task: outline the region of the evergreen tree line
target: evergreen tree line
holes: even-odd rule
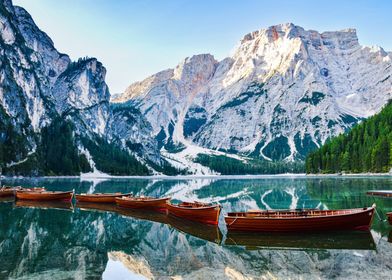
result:
[[[348,172],[352,173],[371,172],[381,173],[390,171],[392,166],[392,101],[389,101],[380,113],[364,121],[356,126],[346,134],[342,134],[330,140],[319,149],[309,154],[306,159],[306,173],[327,173]]]
[[[26,155],[26,158],[19,164],[7,167],[5,164],[11,162],[8,160],[3,163],[3,173],[7,175],[25,175],[40,176],[42,175],[53,176],[78,175],[82,172],[88,172],[92,170],[85,156],[79,153],[75,143],[73,128],[70,122],[57,118],[50,125],[43,128],[40,135],[40,140],[37,145],[36,152],[29,156]],[[15,142],[15,135],[9,132],[8,136]],[[1,147],[8,147],[6,141]]]
[[[273,161],[269,161],[257,159],[250,159],[245,162],[232,158],[224,156],[211,155],[199,154],[194,161],[203,165],[207,166],[214,171],[221,173],[223,175],[246,175],[269,174],[295,173],[299,173],[304,172],[304,166],[303,162],[293,162]]]
[[[101,171],[113,175],[150,175],[150,172],[146,166],[139,162],[136,158],[131,155],[125,150],[114,144],[109,144],[105,139],[99,138],[94,139],[94,141],[87,138],[83,138],[82,141],[85,148],[88,149],[96,165],[96,168]]]
[[[85,155],[80,153],[77,147],[77,140],[74,134],[73,124],[58,117],[49,126],[42,128],[41,134],[36,136],[39,141],[35,152],[27,157],[27,152],[22,153],[25,157],[21,163],[7,167],[6,164],[16,160],[14,159],[16,151],[26,146],[25,137],[16,133],[7,125],[3,131],[0,130],[0,164],[3,174],[9,175],[38,176],[58,176],[79,175],[82,173],[93,171]],[[146,166],[141,163],[127,151],[114,144],[109,144],[104,138],[97,138],[93,140],[83,138],[81,140],[85,148],[87,148],[92,156],[98,170],[114,175],[148,175],[151,173]],[[164,171],[175,173],[175,170],[171,170],[168,166],[163,166]]]
[[[1,105],[0,107],[0,167],[3,168],[7,163],[16,162],[18,158],[22,158],[27,155],[27,144],[26,137],[22,135],[20,131],[19,132],[12,120],[5,111]],[[30,133],[27,128],[22,128],[19,129],[21,130],[25,129],[25,133]]]
[[[80,154],[75,143],[73,128],[70,122],[57,118],[48,126],[43,128],[41,132],[41,144],[38,148],[37,151],[41,164],[41,168],[44,175],[78,175],[92,170],[84,154]]]

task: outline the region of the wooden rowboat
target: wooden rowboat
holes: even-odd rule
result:
[[[73,195],[73,191],[62,192],[58,191],[17,191],[16,194],[16,198],[22,200],[42,200],[40,201],[58,200],[68,201],[72,200]]]
[[[392,212],[390,212],[386,214],[388,218],[389,223],[392,225]]]
[[[120,207],[127,208],[145,208],[159,210],[166,210],[167,203],[170,199],[170,197],[164,198],[144,197],[145,196],[135,197],[123,197],[125,196],[118,198],[115,199],[116,204]]]
[[[365,194],[369,195],[376,196],[388,197],[392,198],[392,190],[371,190],[373,191],[369,191]]]
[[[217,204],[213,204],[197,202],[183,202],[179,204],[175,204],[169,203],[167,205],[168,213],[177,217],[203,223],[211,224],[216,225],[218,224],[219,216],[221,210],[221,206]]]
[[[16,187],[4,186],[0,188],[0,197],[7,197],[14,196],[16,191],[22,189],[22,187],[18,186]]]
[[[269,210],[261,211],[261,210],[245,212],[237,212],[229,213],[225,216],[225,220],[228,230],[243,231],[276,232],[324,231],[327,230],[369,230],[371,225],[375,210],[375,203],[373,206],[363,208],[339,210],[293,210],[273,211]]]
[[[115,199],[124,196],[128,196],[131,194],[113,193],[97,193],[93,194],[75,194],[75,197],[78,202],[84,202],[103,203],[115,203]]]
[[[9,186],[4,186],[0,188],[0,197],[14,197],[17,190],[18,191],[41,191],[46,189],[39,187],[41,188],[23,188],[20,186],[13,187]]]

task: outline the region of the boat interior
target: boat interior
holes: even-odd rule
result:
[[[92,193],[88,194],[90,193],[84,193],[78,194],[76,195],[89,196],[115,196],[122,195],[126,196],[124,195],[130,195],[128,194],[123,194],[119,192],[115,192],[117,193]]]
[[[2,186],[0,189],[0,191],[14,190],[18,190],[23,188],[20,186],[14,186],[16,187],[8,186]]]
[[[138,196],[136,197],[132,196],[124,196],[120,198],[129,200],[138,201],[151,200],[155,200],[166,199],[164,198],[159,198],[147,196]]]
[[[213,206],[215,206],[210,203],[194,202],[182,202],[178,204],[179,207],[190,208],[197,208]]]

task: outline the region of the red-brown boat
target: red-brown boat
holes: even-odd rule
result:
[[[115,199],[118,198],[125,196],[129,196],[131,194],[113,193],[95,193],[93,194],[75,194],[75,197],[78,202],[84,202],[103,203],[115,203]]]
[[[388,222],[392,225],[392,212],[390,212],[386,214],[388,218]]]
[[[367,195],[378,196],[387,197],[392,198],[392,190],[371,190],[366,193]]]
[[[116,204],[120,207],[127,208],[145,208],[157,210],[166,210],[167,203],[170,199],[170,197],[162,198],[158,198],[143,196],[138,197],[128,196],[129,197],[122,196],[124,197],[116,198],[115,200]]]
[[[22,187],[18,186],[16,187],[4,186],[0,188],[0,197],[7,197],[14,196],[16,191],[22,189]]]
[[[373,206],[363,208],[339,210],[311,210],[313,209],[275,211],[271,210],[260,210],[245,212],[239,212],[229,213],[225,216],[225,220],[228,230],[245,231],[274,232],[289,232],[312,231],[339,230],[369,230],[371,225],[375,209],[375,203]]]
[[[51,201],[55,200],[59,200],[68,201],[72,200],[73,194],[75,192],[71,191],[64,192],[58,191],[45,191],[47,190],[41,191],[19,191],[19,189],[16,193],[16,198],[22,200],[36,200],[47,201],[51,200]]]
[[[198,222],[216,225],[218,224],[219,216],[221,210],[221,206],[217,204],[204,203],[198,202],[181,202],[183,203],[176,204],[168,203],[167,205],[168,213],[177,217],[186,219]]]

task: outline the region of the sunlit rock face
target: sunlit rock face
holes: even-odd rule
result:
[[[110,93],[105,81],[106,69],[96,58],[84,58],[72,63],[68,56],[57,51],[51,39],[37,27],[28,12],[21,7],[13,6],[10,0],[1,0],[0,5],[0,127],[1,141],[7,138],[9,133],[8,127],[12,127],[13,133],[22,139],[26,151],[21,151],[13,155],[15,162],[34,152],[39,142],[41,129],[51,124],[54,119],[59,118],[70,121],[72,125],[76,136],[92,138],[99,137],[107,139],[121,138],[125,142],[135,145],[140,145],[143,150],[148,150],[147,157],[154,161],[159,163],[159,154],[154,138],[149,137],[151,128],[140,113],[134,111],[135,118],[129,119],[125,127],[132,127],[131,131],[117,135],[123,125],[123,120],[114,116],[109,105]],[[111,127],[120,126],[116,129],[107,128],[109,119]],[[147,140],[138,135],[146,134]]]
[[[378,47],[367,47],[359,45],[355,29],[321,33],[303,28],[290,23],[273,26],[247,34],[240,42],[233,55],[218,62],[210,54],[198,55],[184,60],[174,69],[165,70],[129,86],[124,93],[113,100],[115,103],[129,101],[140,109],[152,125],[154,134],[161,135],[165,131],[166,140],[171,139],[180,143],[192,142],[203,147],[249,154],[275,160],[283,159],[287,160],[302,159],[311,150],[317,147],[331,137],[344,132],[362,119],[377,113],[392,95],[392,79],[391,54]]]

